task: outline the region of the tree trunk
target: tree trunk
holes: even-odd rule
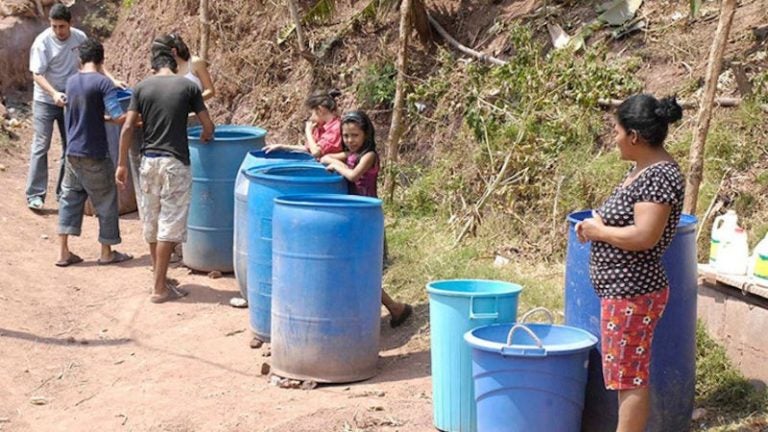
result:
[[[303,52],[306,48],[303,31],[301,24],[301,19],[298,12],[298,8],[296,4],[296,0],[286,0],[288,5],[291,17],[294,23],[295,30],[299,49],[299,52]]]
[[[207,62],[208,60],[209,41],[210,29],[210,23],[208,17],[208,0],[200,0],[200,9],[199,14],[201,25],[200,50],[199,54],[201,59]]]
[[[723,57],[735,11],[737,0],[723,0],[718,24],[715,36],[710,52],[705,78],[704,93],[697,117],[694,137],[690,151],[690,169],[687,180],[684,207],[684,213],[695,214],[697,205],[699,188],[703,177],[703,159],[707,135],[711,119],[717,86],[717,82],[721,69]]]
[[[387,147],[387,153],[386,176],[384,188],[386,197],[391,201],[394,197],[394,192],[396,181],[396,166],[399,155],[399,143],[404,131],[405,87],[406,74],[408,62],[408,46],[409,36],[411,29],[411,0],[402,0],[400,10],[399,35],[399,45],[396,68],[398,72],[396,82],[396,90],[391,125],[389,133],[389,139]]]

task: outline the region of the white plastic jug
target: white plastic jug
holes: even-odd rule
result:
[[[750,276],[755,279],[756,282],[763,285],[768,285],[768,232],[765,236],[756,246],[753,253],[750,264]]]
[[[725,214],[715,218],[713,225],[711,234],[710,255],[709,261],[710,265],[716,265],[718,254],[723,243],[729,240],[733,235],[737,227],[738,217],[734,210],[728,210]]]
[[[718,273],[733,275],[746,275],[749,259],[749,250],[747,234],[745,230],[740,227],[736,227],[732,235],[728,236],[720,245],[718,249],[717,260],[715,264],[715,268]]]

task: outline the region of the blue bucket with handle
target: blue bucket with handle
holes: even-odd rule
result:
[[[477,328],[466,333],[464,337],[472,351],[472,375],[474,384],[478,432],[527,432],[536,431],[559,432],[580,432],[586,389],[590,350],[597,344],[597,337],[579,328],[552,324],[552,313],[547,311],[551,323],[525,323],[529,314],[543,310],[538,308],[523,316],[518,324],[498,324]]]

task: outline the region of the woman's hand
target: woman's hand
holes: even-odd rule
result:
[[[589,241],[600,240],[600,236],[605,225],[601,216],[595,210],[591,213],[593,217],[584,220],[576,224],[575,230],[578,240],[582,243]]]

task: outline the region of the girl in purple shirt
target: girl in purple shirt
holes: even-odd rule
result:
[[[375,148],[375,129],[369,117],[362,111],[353,111],[344,114],[341,119],[343,153],[330,154],[322,157],[321,162],[327,165],[327,169],[332,172],[337,172],[348,180],[350,188],[350,194],[377,198],[377,181],[380,168],[379,158]],[[413,311],[412,307],[405,303],[395,301],[382,289],[382,302],[390,313],[390,325],[395,328],[406,321]],[[385,257],[386,255],[386,241],[385,243]]]

